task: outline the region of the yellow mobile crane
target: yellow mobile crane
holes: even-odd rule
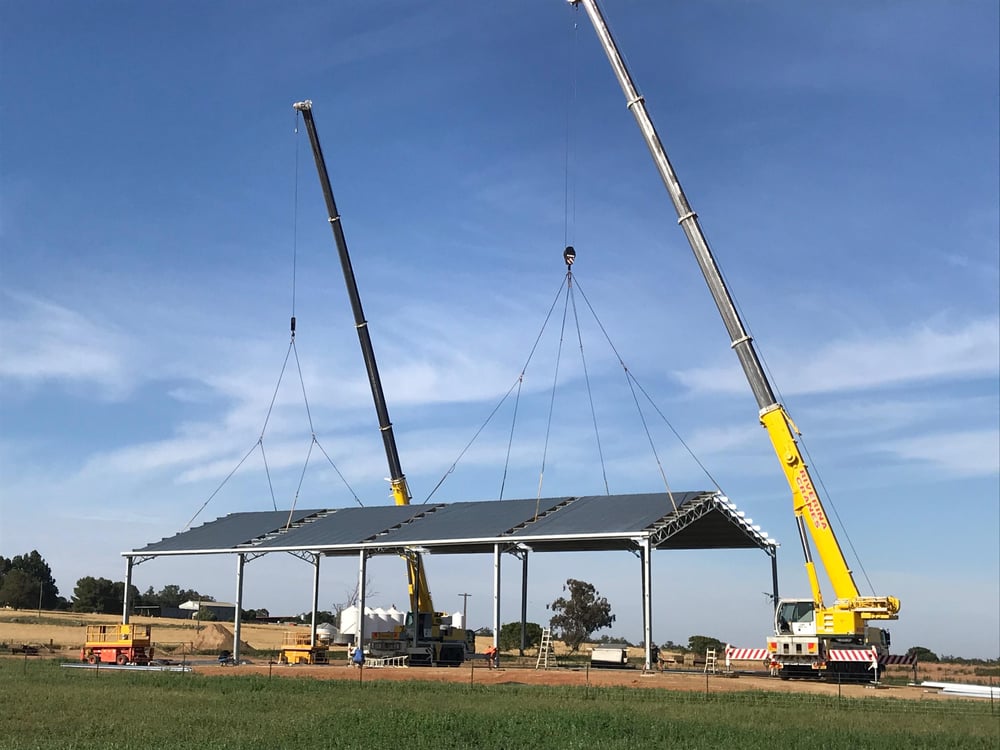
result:
[[[780,599],[775,606],[775,634],[767,639],[767,648],[782,677],[822,674],[864,676],[874,660],[888,654],[889,632],[869,625],[870,621],[897,620],[901,602],[893,596],[861,596],[795,438],[800,433],[782,405],[776,399],[748,333],[741,320],[696,216],[689,204],[640,95],[595,0],[568,0],[570,4],[584,7],[609,60],[672,201],[682,227],[724,321],[736,353],[758,404],[760,421],[767,432],[789,485],[812,594],[810,599]],[[833,588],[836,600],[828,606],[824,601],[809,542],[810,537]]]
[[[474,653],[474,631],[453,628],[448,614],[435,611],[419,551],[410,550],[406,554],[410,611],[404,624],[389,631],[372,633],[369,644],[358,644],[375,656],[407,656],[410,665],[460,665],[469,653]],[[391,491],[396,505],[409,505],[411,497],[401,465],[367,324],[364,314],[339,214],[335,202],[325,162],[312,115],[312,101],[306,100],[292,105],[302,116],[310,142],[328,212],[328,220],[334,235],[370,384],[389,467]]]

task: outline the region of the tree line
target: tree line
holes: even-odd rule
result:
[[[28,553],[8,558],[0,556],[0,607],[55,610],[108,614],[120,613],[126,586],[123,581],[115,581],[102,577],[85,576],[77,580],[71,599],[61,596],[50,567],[36,549]],[[134,585],[129,588],[129,600],[133,608],[143,606],[176,607],[187,600],[215,601],[214,597],[169,583],[156,592],[151,586],[142,594]]]

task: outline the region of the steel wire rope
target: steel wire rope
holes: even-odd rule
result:
[[[584,300],[594,319],[616,357],[625,374],[639,417],[663,482],[674,511],[677,511],[677,504],[668,479],[643,411],[633,388],[633,376],[614,344],[604,325],[594,309],[578,280],[576,286]],[[668,422],[671,430],[677,437],[700,466],[705,469]]]
[[[548,445],[551,434],[551,428],[560,367],[562,350],[564,341],[566,322],[569,304],[569,294],[567,293],[563,308],[563,312],[553,378],[545,436],[543,443],[542,460],[539,475],[536,498],[536,506],[535,519],[537,519],[540,508],[540,501],[547,458]],[[567,271],[567,283],[571,273]]]
[[[567,295],[571,303],[586,386],[599,457],[604,485],[607,495],[611,494],[608,482],[605,462],[596,412],[586,359],[583,340],[573,287],[573,281],[572,270],[567,270]]]
[[[788,415],[788,411],[784,408],[785,400],[758,342],[756,348],[758,357],[771,383],[777,400],[785,412],[789,429],[793,430],[798,439],[809,465],[812,469],[809,474],[814,475],[822,490],[828,504],[854,557],[863,576],[871,591],[872,595],[876,595],[875,590],[849,532],[841,518],[836,503],[827,488],[823,480],[818,466],[814,464],[804,437],[795,424]],[[736,309],[751,340],[756,340],[743,312],[738,300],[723,273],[721,265],[717,264],[719,273],[730,292],[730,296]]]
[[[259,439],[247,452],[244,456],[210,495],[194,515],[190,518],[181,531],[183,532],[189,529],[191,525],[209,503],[235,473],[257,447],[260,443]]]
[[[261,455],[274,510],[278,510],[273,483],[264,445],[264,437],[273,412],[290,354],[294,353],[298,373],[311,436],[311,441],[290,510],[289,523],[299,496],[305,472],[310,459],[313,445],[317,445],[356,501],[363,506],[356,493],[316,437],[300,362],[295,342],[296,326],[297,259],[297,235],[299,160],[298,137],[294,150],[292,261],[290,339],[275,388],[272,395],[258,439],[188,521],[182,530],[187,530],[211,501],[232,477],[256,448],[260,447]],[[298,135],[298,113],[295,113],[294,134]]]
[[[262,457],[272,500],[273,509],[277,510],[275,497],[263,443],[263,439],[270,419],[287,364],[289,356],[294,346],[294,338],[289,342],[279,375],[258,439],[250,449],[237,464],[234,468],[210,495],[182,530],[187,530],[209,503],[242,465],[253,451],[259,446],[261,450]]]
[[[453,471],[458,463],[512,392],[516,387],[517,391],[512,422],[499,498],[502,499],[504,488],[509,466],[510,455],[522,383],[528,367],[536,351],[557,303],[562,294],[562,290],[565,284],[564,276],[553,300],[518,377],[494,408],[469,442],[435,486],[422,504],[427,502]]]
[[[297,220],[299,169],[299,154],[298,140],[296,136],[293,221],[293,253],[291,302],[292,306],[291,329],[291,350],[294,351],[296,367],[311,437],[310,443],[292,502],[289,514],[289,526],[298,500],[314,446],[319,447],[321,451],[352,495],[356,502],[364,507],[354,490],[317,438],[301,365],[295,342],[295,328],[296,320],[295,311],[297,284]],[[298,125],[300,113],[295,111],[295,133],[298,137]]]
[[[575,232],[575,215],[576,209],[574,175],[572,168],[574,153],[572,146],[572,126],[577,102],[578,76],[577,50],[579,36],[578,32],[579,24],[574,20],[572,30],[572,36],[569,46],[569,61],[567,67],[571,76],[566,109],[565,126],[565,144],[564,207],[564,246],[572,245]]]
[[[463,458],[465,454],[513,391],[518,384],[517,380],[508,390],[494,408],[485,421],[478,429],[462,450],[446,472],[437,483],[421,504],[426,504],[444,482],[449,475],[453,473],[459,461]],[[502,488],[501,490],[501,500],[502,498]]]

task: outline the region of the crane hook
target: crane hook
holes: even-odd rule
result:
[[[574,262],[576,257],[576,252],[573,246],[567,246],[564,251],[563,257],[568,269]]]

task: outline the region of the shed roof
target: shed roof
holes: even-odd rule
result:
[[[391,553],[418,547],[437,554],[462,554],[492,552],[495,546],[543,551],[583,551],[636,549],[647,541],[656,549],[760,548],[772,555],[777,543],[750,520],[726,496],[714,491],[559,497],[375,507],[234,513],[122,554],[137,557],[196,554],[263,553],[278,551],[314,552],[332,556],[356,554],[363,549],[376,553]]]

